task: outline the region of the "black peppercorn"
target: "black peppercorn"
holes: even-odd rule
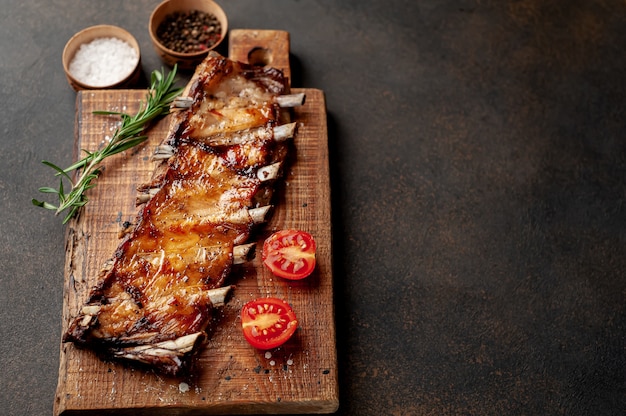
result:
[[[220,40],[221,36],[221,24],[217,18],[212,14],[195,10],[185,12],[175,12],[166,16],[162,23],[157,27],[157,36],[162,44],[167,48],[176,52],[183,53],[192,53],[208,49]]]

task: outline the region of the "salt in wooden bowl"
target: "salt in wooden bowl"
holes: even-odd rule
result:
[[[141,56],[139,44],[132,34],[120,27],[109,25],[97,25],[83,29],[70,38],[63,50],[62,61],[66,77],[71,87],[76,91],[92,89],[132,88],[139,81],[141,70]],[[73,74],[71,70],[73,61],[79,52],[81,46],[92,44],[96,40],[100,42],[102,47],[109,44],[116,48],[122,46],[118,41],[125,42],[122,51],[126,53],[129,45],[135,52],[136,60],[133,67],[131,61],[124,57],[123,66],[127,66],[126,71],[119,72],[116,77],[95,82],[85,77],[84,71],[74,70]],[[111,64],[111,55],[115,58],[116,51],[109,51],[102,55],[107,62],[90,62],[94,65],[102,65],[102,69]],[[110,39],[114,39],[116,43],[111,43]]]

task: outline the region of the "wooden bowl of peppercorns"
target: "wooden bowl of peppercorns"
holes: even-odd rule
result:
[[[172,66],[177,65],[181,69],[193,69],[206,57],[209,51],[217,47],[226,36],[228,28],[227,16],[218,4],[210,0],[165,0],[155,8],[150,17],[149,26],[149,32],[154,48],[164,62]]]

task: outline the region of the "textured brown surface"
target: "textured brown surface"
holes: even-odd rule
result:
[[[330,152],[336,317],[338,331],[340,415],[617,415],[626,408],[625,357],[626,310],[625,200],[626,178],[626,3],[618,0],[403,0],[291,1],[223,0],[231,28],[266,28],[286,30],[291,36],[293,86],[324,90],[327,105]],[[87,25],[106,22],[121,25],[139,38],[145,72],[161,65],[148,42],[147,19],[156,1],[9,1],[3,10],[10,18],[0,26],[3,110],[0,161],[2,274],[0,278],[0,402],[6,415],[39,415],[51,413],[58,365],[64,244],[60,220],[27,205],[39,186],[54,185],[50,171],[38,163],[41,158],[68,164],[72,154],[75,94],[66,84],[60,64],[61,49],[72,34]]]

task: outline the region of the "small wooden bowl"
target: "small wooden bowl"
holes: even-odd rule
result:
[[[109,25],[96,25],[82,30],[75,34],[67,43],[64,48],[62,56],[62,61],[66,77],[71,87],[76,91],[91,89],[101,89],[128,88],[133,86],[138,82],[141,71],[141,61],[140,48],[136,39],[128,32],[120,27]],[[101,86],[94,86],[77,79],[69,70],[71,62],[82,44],[86,44],[98,38],[116,38],[125,41],[136,51],[138,59],[134,69],[126,76],[122,79],[109,85]]]
[[[154,9],[150,17],[149,24],[149,33],[154,47],[157,53],[165,63],[171,66],[177,65],[181,69],[194,69],[207,55],[209,51],[214,49],[225,39],[228,29],[228,22],[226,14],[218,4],[211,0],[165,0]],[[187,12],[196,10],[212,14],[217,18],[221,26],[221,35],[219,40],[208,48],[201,51],[190,53],[183,53],[172,50],[164,46],[157,35],[157,31],[160,25],[165,19],[169,15],[175,12]]]

